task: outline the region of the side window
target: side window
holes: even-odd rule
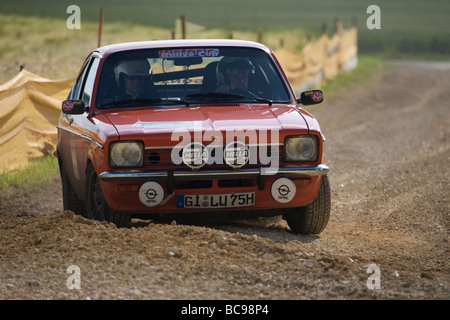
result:
[[[90,102],[95,82],[95,77],[97,73],[97,69],[99,64],[99,59],[97,58],[93,58],[90,64],[89,70],[86,77],[85,78],[85,82],[83,88],[82,95],[82,99],[85,104],[86,105],[90,105]]]
[[[82,87],[83,80],[87,70],[90,63],[86,63],[86,64],[83,69],[71,90],[70,99],[74,99],[75,100],[79,99],[81,87]]]

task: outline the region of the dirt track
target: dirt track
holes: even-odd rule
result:
[[[325,97],[327,102],[311,111],[319,120],[326,139],[326,163],[331,166],[332,215],[326,230],[318,236],[300,236],[290,233],[285,222],[280,219],[197,226],[160,224],[137,220],[132,229],[118,229],[110,224],[86,220],[69,212],[62,212],[59,177],[55,177],[55,184],[30,195],[17,190],[0,196],[0,299],[296,299],[449,299],[449,206],[448,202],[450,146],[450,64],[397,62],[367,85],[357,85],[342,94]],[[80,267],[80,289],[67,289],[67,268],[72,265]],[[381,278],[380,289],[368,289],[367,279],[376,273],[366,273],[371,263],[379,268]]]

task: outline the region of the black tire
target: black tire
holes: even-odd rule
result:
[[[76,214],[80,215],[85,216],[86,212],[85,211],[85,204],[78,196],[71,184],[63,164],[61,164],[60,167],[61,178],[62,188],[63,206],[63,210],[69,210]]]
[[[112,210],[107,203],[104,197],[97,174],[93,165],[91,164],[87,168],[86,185],[86,206],[87,218],[101,221],[105,220],[113,223],[118,227],[131,227],[131,215],[123,212]]]
[[[320,187],[317,196],[311,204],[298,208],[290,209],[284,216],[292,232],[294,233],[306,235],[311,234],[319,234],[325,229],[328,223],[331,209],[331,195],[328,177],[325,174],[321,179]]]

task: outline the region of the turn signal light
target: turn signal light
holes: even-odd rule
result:
[[[130,193],[134,192],[138,192],[140,187],[139,185],[131,185],[127,184],[125,185],[121,185],[117,186],[117,191],[120,192]]]
[[[297,187],[305,187],[311,184],[311,179],[309,178],[305,178],[307,179],[294,179],[292,180],[296,186]]]

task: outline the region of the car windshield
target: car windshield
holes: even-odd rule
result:
[[[154,105],[175,104],[180,105],[222,103],[289,103],[291,98],[285,82],[273,61],[267,53],[259,49],[226,47],[188,47],[184,48],[153,49],[137,50],[116,53],[108,56],[103,65],[97,93],[97,107],[102,108],[112,108],[145,105]]]

